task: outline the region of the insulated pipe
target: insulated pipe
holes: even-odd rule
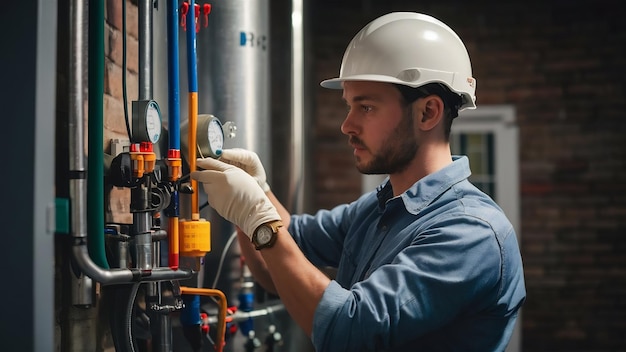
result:
[[[167,0],[167,42],[168,74],[168,117],[169,139],[169,147],[168,158],[180,158],[180,98],[179,75],[179,55],[178,32],[178,0]],[[174,270],[178,269],[179,263],[179,196],[178,187],[175,185],[172,195],[168,216],[169,217],[168,224],[169,243],[168,248],[168,265]],[[173,182],[178,180],[178,175],[171,175]],[[176,160],[177,164],[181,160]]]
[[[104,76],[104,0],[94,0],[89,2],[89,9],[88,78],[89,82],[88,97],[88,115],[89,119],[88,132],[88,168],[87,197],[88,207],[87,222],[89,239],[88,243],[90,256],[98,266],[107,269],[109,268],[105,252],[104,219],[104,179],[103,114]],[[82,124],[82,113],[77,122]],[[82,101],[77,107],[82,110]],[[82,145],[82,137],[78,142]]]
[[[180,150],[180,95],[179,72],[179,53],[178,30],[178,0],[167,0],[167,37],[168,81],[168,118],[169,140],[169,148],[172,149]]]
[[[186,25],[187,51],[188,87],[189,91],[188,122],[189,129],[188,134],[188,141],[189,163],[190,171],[196,171],[196,139],[198,111],[198,91],[197,72],[196,49],[196,30],[195,1],[189,0],[189,10],[187,14]],[[194,192],[191,196],[191,204],[192,220],[199,220],[198,189],[197,181],[191,178],[191,186]]]

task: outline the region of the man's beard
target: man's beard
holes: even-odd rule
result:
[[[411,105],[408,106],[400,123],[385,141],[377,152],[370,151],[373,155],[373,159],[367,164],[360,165],[357,157],[357,169],[364,174],[392,174],[404,171],[416,155],[419,145],[414,134],[413,114]],[[351,143],[370,149],[361,142],[361,140],[353,136],[349,138]]]

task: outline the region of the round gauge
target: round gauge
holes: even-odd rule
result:
[[[145,121],[146,131],[149,141],[156,144],[159,140],[162,126],[161,125],[161,118],[159,108],[155,101],[151,101],[147,106],[145,116]]]
[[[150,142],[154,144],[158,142],[161,136],[161,132],[162,126],[160,110],[158,104],[152,100],[132,101],[132,129],[131,142],[133,143]]]
[[[224,134],[221,122],[216,118],[214,117],[209,120],[207,128],[208,145],[209,149],[208,151],[211,157],[217,158],[222,154],[222,150],[224,146]]]

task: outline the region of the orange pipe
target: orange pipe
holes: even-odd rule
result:
[[[179,266],[179,217],[172,217],[168,219],[169,247],[169,267],[173,270],[177,270]]]
[[[198,102],[198,92],[189,92],[189,109],[188,124],[189,128],[188,133],[188,142],[190,171],[196,171],[196,162],[197,136]],[[199,220],[199,212],[198,195],[199,191],[197,187],[197,181],[191,178],[191,186],[194,191],[191,198],[191,204],[192,220]]]
[[[217,336],[215,347],[217,352],[222,352],[225,341],[226,322],[227,306],[227,302],[225,294],[222,291],[214,289],[197,288],[181,286],[181,294],[211,296],[217,297],[219,300],[218,305],[219,303],[218,327]]]

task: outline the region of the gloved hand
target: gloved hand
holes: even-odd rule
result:
[[[222,154],[219,159],[221,161],[238,167],[244,170],[256,180],[266,194],[270,189],[270,187],[266,180],[266,173],[262,164],[257,154],[248,150],[240,148],[234,148],[230,149],[224,149]]]
[[[253,177],[238,167],[210,158],[204,159],[198,159],[196,165],[204,170],[191,172],[192,178],[202,183],[208,198],[209,205],[213,208],[223,217],[243,230],[250,239],[255,229],[262,224],[281,219],[276,209]]]

